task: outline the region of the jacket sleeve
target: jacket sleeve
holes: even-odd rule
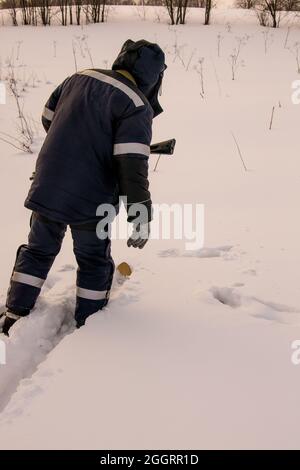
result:
[[[152,135],[152,123],[153,113],[151,109],[147,104],[142,107],[137,108],[118,122],[114,142],[113,156],[117,173],[120,196],[126,196],[127,200],[127,213],[132,204],[142,203],[146,209],[147,216],[143,224],[152,221],[152,205],[148,179],[148,160],[150,153],[150,146]],[[128,222],[132,222],[135,217],[128,214]]]
[[[65,84],[68,81],[69,77],[57,87],[53,92],[49,98],[43,110],[42,117],[42,123],[44,128],[47,133],[49,129],[54,115],[55,110]]]

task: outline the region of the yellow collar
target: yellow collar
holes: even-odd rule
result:
[[[135,80],[133,76],[127,71],[122,69],[123,70],[119,70],[119,69],[115,71],[121,74],[126,78],[128,79],[136,85],[137,85]]]

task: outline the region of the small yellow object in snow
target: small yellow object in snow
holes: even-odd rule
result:
[[[122,262],[117,266],[117,270],[122,276],[127,277],[131,276],[132,272],[132,270],[128,263],[124,262]]]

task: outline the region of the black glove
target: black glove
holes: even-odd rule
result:
[[[150,233],[150,223],[145,223],[147,224],[141,224],[133,225],[133,230],[132,234],[128,240],[127,242],[127,246],[142,249],[146,244],[149,239]]]

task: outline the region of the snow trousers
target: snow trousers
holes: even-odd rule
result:
[[[28,244],[19,246],[7,296],[6,306],[8,310],[22,316],[28,315],[34,306],[51,267],[61,248],[62,242],[67,229],[67,225],[53,221],[34,212],[31,221],[31,228],[28,239]],[[96,234],[96,224],[70,225],[73,242],[73,250],[78,264],[75,318],[78,327],[83,326],[88,316],[103,308],[108,303],[114,270],[114,263],[111,256],[111,243],[108,237],[103,240],[99,239]]]

